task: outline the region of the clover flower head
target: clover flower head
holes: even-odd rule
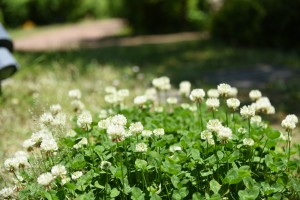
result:
[[[68,177],[63,176],[61,180],[61,184],[64,185],[69,182],[70,182],[71,179]]]
[[[98,115],[98,116],[100,119],[104,119],[107,118],[108,114],[107,110],[103,109],[102,110],[101,109]]]
[[[0,190],[0,197],[3,197],[5,199],[9,199],[14,196],[14,189],[10,187],[6,187]]]
[[[170,152],[180,151],[183,149],[179,146],[173,145],[174,146],[170,146],[169,149]]]
[[[243,106],[240,110],[240,113],[243,118],[248,118],[248,119],[254,116],[255,114],[255,107],[251,105],[247,105]]]
[[[36,143],[30,138],[31,139],[26,139],[28,140],[23,141],[22,145],[27,151],[31,151],[32,150]]]
[[[134,104],[141,106],[142,105],[146,104],[147,100],[147,97],[143,95],[142,96],[138,96],[134,98]]]
[[[226,102],[228,107],[229,108],[230,108],[234,110],[236,110],[240,105],[240,101],[236,98],[229,98],[229,100],[228,98]]]
[[[104,99],[105,101],[106,102],[110,104],[117,104],[121,101],[122,101],[118,95],[116,94],[118,93],[115,93],[111,94],[105,95]]]
[[[254,144],[254,140],[250,138],[247,138],[243,139],[243,145],[248,146],[253,146]]]
[[[57,113],[59,114],[56,114],[51,124],[54,126],[64,126],[66,123],[66,116],[67,118],[66,114],[62,113]]]
[[[124,127],[122,125],[112,124],[107,128],[107,131],[108,137],[114,141],[119,142],[124,140],[125,134],[126,133]]]
[[[54,138],[46,138],[44,139],[43,139],[41,144],[40,146],[41,150],[43,150],[47,152],[53,152],[58,150],[58,146]]]
[[[286,119],[282,120],[281,125],[286,131],[291,131],[296,128],[296,124],[294,120],[290,118],[284,118]]]
[[[154,129],[153,132],[154,135],[157,136],[162,136],[166,133],[165,132],[163,128],[157,128],[159,129]]]
[[[116,115],[111,118],[112,125],[113,124],[124,126],[127,124],[127,119],[124,115],[120,114]]]
[[[109,126],[110,124],[111,126],[112,122],[111,118],[107,118],[107,119],[100,120],[98,123],[98,127],[101,129],[107,129]]]
[[[131,124],[130,123],[129,130],[129,131],[135,134],[140,134],[143,130],[143,126],[141,122],[136,122]]]
[[[83,172],[81,171],[75,171],[77,172],[73,172],[71,175],[72,180],[76,180],[82,176],[83,174]]]
[[[220,96],[222,97],[226,97],[230,96],[231,91],[232,87],[228,84],[224,83],[222,83],[218,85],[217,88]]]
[[[191,92],[190,96],[189,96],[191,101],[196,102],[202,102],[205,96],[205,91],[202,89],[193,89]]]
[[[241,127],[239,128],[238,129],[238,133],[244,134],[248,132],[247,131],[245,128]]]
[[[206,101],[206,105],[208,109],[215,110],[217,110],[218,107],[219,109],[220,103],[219,99],[215,98],[208,98]]]
[[[261,116],[256,115],[250,118],[251,125],[252,124],[254,124],[259,125],[262,121],[262,120]]]
[[[54,176],[49,172],[47,172],[42,174],[37,178],[37,179],[38,184],[45,186],[47,186],[54,180]]]
[[[152,84],[154,87],[160,90],[164,90],[164,91],[172,89],[171,88],[170,79],[168,77],[164,76],[162,77],[161,77],[153,79]]]
[[[103,170],[108,170],[111,166],[112,164],[108,161],[102,161],[100,164],[100,168]]]
[[[275,113],[275,110],[273,106],[272,106],[268,97],[263,97],[259,98],[255,103],[255,107],[257,113],[258,112],[269,114],[273,114],[272,110],[274,110]]]
[[[141,134],[143,137],[151,137],[153,133],[151,130],[143,130]]]
[[[19,151],[15,152],[14,156],[17,157],[24,157],[28,158],[29,156],[29,154],[27,152],[23,151]]]
[[[154,88],[150,88],[146,89],[144,96],[145,96],[147,100],[152,101],[156,101],[157,99],[157,90]]]
[[[208,139],[207,141],[209,145],[215,145],[215,143],[214,139]]]
[[[78,143],[73,146],[74,149],[79,149],[88,144],[88,141],[86,137],[85,137],[81,138],[81,139]]]
[[[221,122],[217,119],[212,119],[208,121],[206,127],[208,131],[214,132],[218,132],[220,128],[221,128],[223,127]]]
[[[78,117],[77,121],[77,125],[82,128],[85,128],[91,125],[92,121],[92,115],[89,113],[91,112],[85,111],[81,113]]]
[[[221,141],[222,142],[224,143],[225,142],[228,140],[231,140],[232,138],[232,130],[230,128],[226,127],[223,127],[219,129],[218,133],[218,137]]]
[[[179,92],[180,94],[185,96],[188,97],[190,93],[191,89],[191,83],[188,81],[182,81],[181,83],[180,81],[179,88]]]
[[[16,158],[9,158],[5,160],[4,163],[4,168],[8,171],[12,172],[17,170],[19,167],[19,160]]]
[[[117,95],[121,98],[123,99],[129,96],[130,93],[128,89],[121,89],[117,91]]]
[[[217,89],[209,89],[207,92],[207,96],[210,98],[218,98],[219,97],[219,93]]]
[[[52,175],[55,177],[60,176],[62,177],[67,174],[67,171],[64,165],[59,164],[54,166],[53,166],[51,170]]]
[[[206,140],[214,138],[213,137],[212,132],[207,130],[205,130],[201,132],[201,139]]]
[[[146,152],[148,148],[147,144],[142,142],[141,143],[137,143],[135,147],[135,151],[138,152]]]
[[[257,90],[251,90],[249,94],[250,99],[253,101],[255,101],[261,98],[262,96],[262,95],[261,91]]]
[[[55,105],[51,105],[50,108],[50,112],[54,115],[58,114],[62,109],[61,105],[59,104],[53,104]]]
[[[239,90],[235,87],[231,87],[231,88],[228,94],[228,97],[237,97],[238,91]]]
[[[52,123],[53,119],[53,117],[51,113],[49,112],[45,112],[47,113],[43,113],[40,117],[40,119],[39,119],[41,124],[46,125],[50,125]]]
[[[71,105],[73,109],[77,112],[78,111],[82,111],[85,107],[84,103],[78,99],[75,99],[71,101]]]
[[[178,103],[178,99],[175,97],[168,97],[166,101],[167,101],[168,104],[173,105]]]
[[[110,94],[114,94],[117,93],[117,89],[113,86],[109,86],[105,87],[105,92]]]
[[[286,116],[286,119],[290,121],[295,123],[296,125],[298,122],[298,117],[294,114],[290,114]]]
[[[72,99],[80,99],[81,97],[81,91],[78,89],[72,89],[74,90],[70,90],[68,93],[69,97]]]

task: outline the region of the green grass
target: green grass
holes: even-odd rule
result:
[[[49,105],[60,102],[63,106],[69,106],[67,91],[74,88],[82,89],[85,97],[84,102],[88,105],[95,105],[97,109],[92,106],[88,107],[95,113],[100,109],[105,85],[111,85],[117,78],[121,83],[120,88],[136,88],[136,94],[141,94],[140,88],[148,87],[152,78],[163,75],[169,76],[175,88],[181,80],[189,80],[199,87],[207,87],[202,80],[206,73],[212,71],[220,69],[240,69],[254,66],[260,63],[295,68],[300,68],[300,58],[299,53],[292,51],[286,51],[267,49],[243,48],[232,47],[209,40],[203,40],[195,42],[184,42],[171,44],[151,45],[145,45],[130,47],[109,47],[97,49],[87,49],[64,51],[34,53],[16,52],[15,56],[21,66],[21,70],[11,79],[3,83],[4,98],[0,104],[0,118],[1,122],[0,133],[1,138],[0,147],[0,160],[21,147],[21,142],[37,129],[35,121],[40,113],[48,109]],[[298,81],[293,85],[273,89],[267,92],[282,97],[279,103],[275,105],[280,110],[285,110],[294,112],[299,111],[295,103],[300,100]],[[141,71],[145,75],[145,79],[138,81],[132,77],[131,66],[140,65]]]

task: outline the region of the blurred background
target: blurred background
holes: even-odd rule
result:
[[[120,88],[135,88],[139,94],[139,86],[149,87],[152,78],[164,75],[169,76],[174,87],[178,87],[180,81],[189,80],[197,87],[208,89],[214,87],[223,81],[239,88],[241,98],[246,99],[250,90],[260,89],[264,96],[268,96],[276,108],[278,113],[272,122],[278,123],[286,113],[293,113],[299,116],[300,86],[300,0],[0,0],[0,21],[7,29],[14,41],[15,47],[14,55],[21,66],[21,70],[12,78],[3,82],[3,94],[0,105],[0,120],[2,124],[0,131],[2,142],[3,155],[6,155],[11,144],[28,136],[30,131],[34,130],[35,124],[28,122],[47,109],[49,104],[58,102],[68,107],[68,102],[63,103],[68,89],[79,88],[88,96],[85,100],[87,105],[95,105],[90,107],[96,114],[101,106],[101,94],[105,85],[113,85]],[[12,141],[11,133],[19,133]]]

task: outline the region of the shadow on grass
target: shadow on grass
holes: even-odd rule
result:
[[[109,65],[118,69],[135,66],[139,66],[145,75],[151,74],[155,74],[156,76],[165,75],[169,76],[174,84],[178,84],[181,80],[189,80],[198,86],[209,85],[214,86],[220,82],[230,82],[234,79],[238,79],[240,75],[244,74],[250,81],[249,87],[254,86],[259,81],[263,82],[261,89],[268,93],[282,97],[285,92],[293,93],[293,102],[290,102],[288,97],[284,99],[289,101],[285,103],[292,103],[300,100],[300,82],[299,77],[300,59],[297,52],[284,52],[279,50],[265,49],[243,48],[232,47],[206,39],[196,41],[165,44],[152,44],[133,46],[116,46],[93,49],[84,49],[64,51],[28,53],[24,52],[17,52],[16,55],[25,71],[34,69],[37,64],[46,68],[59,64],[63,71],[64,65],[73,64],[77,66],[83,75],[92,66],[91,63],[98,63],[102,65]],[[256,77],[263,71],[261,66],[269,66],[270,72],[264,72],[265,76]],[[271,79],[267,79],[268,74],[271,74],[277,69],[278,77]],[[259,70],[250,76],[246,75],[255,70]],[[234,76],[230,75],[229,71],[234,72]],[[233,86],[240,87],[238,82]]]

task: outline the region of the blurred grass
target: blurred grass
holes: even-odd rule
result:
[[[67,96],[68,90],[75,88],[82,89],[86,106],[96,114],[103,105],[103,91],[105,86],[120,81],[119,88],[135,88],[141,94],[140,88],[149,86],[153,77],[164,75],[169,76],[174,86],[183,80],[190,80],[198,87],[206,87],[201,78],[208,72],[220,69],[240,69],[254,66],[261,63],[292,68],[300,68],[300,57],[297,51],[286,51],[270,49],[242,48],[228,46],[208,39],[192,42],[184,42],[168,44],[148,45],[125,47],[108,47],[96,49],[83,49],[66,51],[44,52],[16,52],[15,56],[21,66],[21,70],[11,79],[4,82],[3,87],[4,96],[0,104],[0,118],[1,122],[0,133],[1,138],[0,149],[0,161],[20,148],[21,142],[37,129],[35,122],[40,114],[49,108],[50,104],[59,103],[67,110],[69,103]],[[283,97],[286,92],[296,96],[287,103],[283,102],[275,106],[287,105],[293,111],[297,112],[295,101],[300,100],[298,80],[290,91],[283,87],[268,93]],[[130,67],[138,65],[143,73],[144,80],[135,80]]]

